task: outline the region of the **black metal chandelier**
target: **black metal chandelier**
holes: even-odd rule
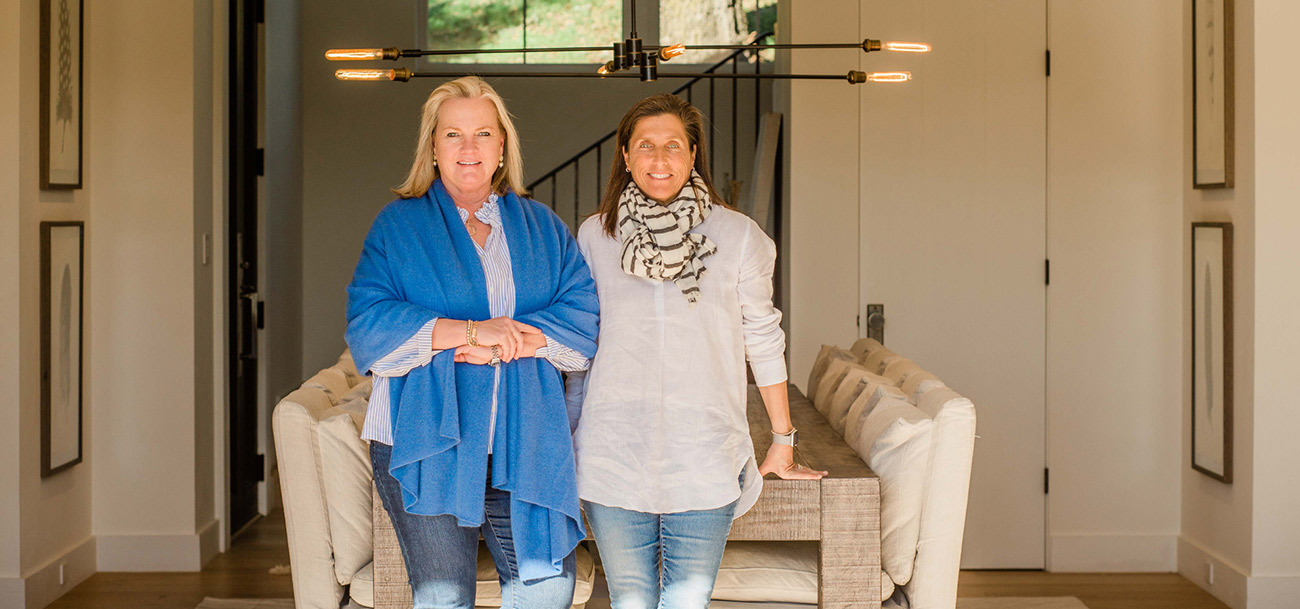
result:
[[[636,2],[631,0],[630,35],[625,40],[605,46],[561,47],[517,49],[417,49],[381,48],[359,49],[332,49],[326,52],[326,58],[331,61],[394,60],[411,57],[514,53],[612,51],[612,58],[593,72],[492,72],[491,77],[553,78],[638,78],[645,83],[663,78],[822,80],[844,80],[851,84],[871,83],[900,83],[912,79],[909,71],[865,72],[852,69],[845,74],[806,74],[689,72],[659,71],[659,64],[681,56],[692,50],[752,50],[859,49],[865,53],[884,51],[916,53],[930,52],[931,46],[925,43],[891,42],[869,39],[856,43],[672,45],[664,46],[646,46],[636,33]],[[338,69],[335,74],[340,81],[408,81],[414,78],[452,78],[472,74],[465,71],[417,71],[404,67],[387,69]]]

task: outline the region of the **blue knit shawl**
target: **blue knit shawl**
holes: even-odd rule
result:
[[[396,200],[387,205],[372,224],[348,291],[346,339],[359,370],[365,371],[408,339],[433,318],[484,320],[491,318],[482,263],[443,184],[438,179],[422,198]],[[492,487],[510,492],[511,528],[522,579],[528,582],[560,574],[564,560],[585,535],[579,509],[573,451],[560,373],[545,359],[523,358],[502,365],[492,462]],[[493,367],[454,362],[453,349],[439,352],[430,363],[389,381],[393,439],[390,471],[400,484],[407,513],[456,516],[461,527],[479,526],[483,521]],[[594,281],[570,231],[549,208],[510,191],[499,202],[516,288],[515,319],[540,328],[549,337],[590,358],[595,354],[599,309]]]

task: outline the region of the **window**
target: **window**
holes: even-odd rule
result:
[[[773,31],[776,22],[777,0],[659,0],[659,17],[660,41],[664,44],[742,44],[750,42],[759,34]],[[727,55],[731,51],[691,52],[687,57],[691,63],[711,63]],[[759,53],[763,60],[772,61],[771,51]]]
[[[427,0],[427,49],[495,49],[588,46],[606,46],[623,38],[622,27],[623,0]],[[543,52],[432,56],[430,60],[436,62],[484,64],[559,64],[563,63],[592,64],[604,62],[609,57],[609,50],[587,52]]]

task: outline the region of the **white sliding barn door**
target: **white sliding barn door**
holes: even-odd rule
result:
[[[1046,0],[863,0],[860,31],[873,39],[932,42],[935,51],[925,56],[875,52],[860,58],[864,71],[911,70],[916,80],[899,86],[863,85],[860,110],[860,303],[885,305],[885,345],[910,358],[976,403],[978,430],[962,561],[963,568],[1044,568],[1045,348]]]

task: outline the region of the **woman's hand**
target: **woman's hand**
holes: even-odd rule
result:
[[[796,463],[794,459],[794,447],[780,444],[771,445],[763,462],[759,468],[760,476],[769,473],[774,473],[783,479],[822,479],[828,472],[815,470]]]
[[[529,334],[535,334],[540,337],[541,331],[536,327],[505,317],[499,317],[477,323],[477,340],[481,346],[499,345],[501,351],[500,357],[503,362],[509,362],[519,357],[524,346],[524,335]]]
[[[492,358],[492,348],[488,346],[473,347],[468,345],[463,345],[456,348],[454,354],[454,361],[458,363],[468,363],[478,365],[485,365],[490,363]]]

